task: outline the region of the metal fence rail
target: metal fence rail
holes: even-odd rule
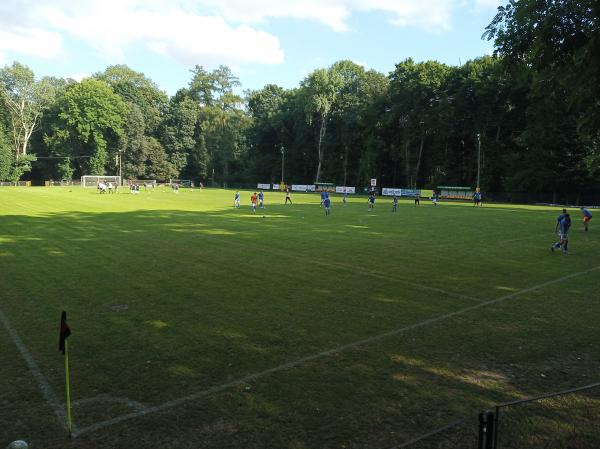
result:
[[[527,449],[531,448],[566,449],[584,449],[600,447],[600,383],[583,387],[521,400],[499,404],[495,409],[495,443],[491,449]]]
[[[388,449],[583,449],[600,448],[600,382],[581,387],[499,404],[490,410],[482,412],[477,416],[472,416],[456,420],[444,426]]]

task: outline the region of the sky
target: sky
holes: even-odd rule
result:
[[[339,60],[346,59],[387,74],[400,62],[410,57],[417,61],[434,60],[453,65],[493,52],[493,43],[481,39],[485,26],[491,22],[502,0],[149,0],[1,0],[0,5],[0,67],[17,61],[30,67],[38,78],[46,75],[80,80],[111,65],[124,64],[144,74],[170,95],[189,84],[192,68],[198,64],[211,71],[220,64],[228,65],[239,78],[243,89],[259,89],[268,84],[277,84],[286,88],[296,87],[314,69],[327,67]]]

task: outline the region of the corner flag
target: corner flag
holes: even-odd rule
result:
[[[66,313],[64,310],[61,315],[59,345],[59,351],[62,352],[65,357],[65,370],[66,392],[67,418],[67,429],[69,438],[71,438],[72,432],[71,407],[70,398],[70,387],[69,372],[68,345],[67,338],[71,335],[71,331],[66,321]]]
[[[71,331],[66,321],[66,313],[64,310],[61,315],[60,329],[59,344],[59,351],[65,354],[65,347],[66,339],[71,335]]]

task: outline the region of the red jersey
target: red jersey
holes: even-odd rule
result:
[[[251,200],[252,204],[256,204],[257,202],[257,197],[256,195],[252,195],[251,198]]]

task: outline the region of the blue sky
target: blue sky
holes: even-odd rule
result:
[[[258,89],[271,82],[287,88],[294,87],[312,70],[330,65],[337,60],[349,59],[387,74],[396,63],[410,57],[418,61],[431,59],[450,64],[456,64],[492,52],[492,43],[480,40],[485,27],[491,21],[502,0],[306,0],[302,2],[287,0],[176,0],[168,2],[157,0],[78,0],[4,0],[0,6],[0,66],[16,60],[30,66],[38,76],[50,75],[80,79],[114,64],[125,64],[149,77],[170,95],[189,83],[191,67],[198,64],[210,69],[219,64],[228,64],[239,77],[244,89]]]

